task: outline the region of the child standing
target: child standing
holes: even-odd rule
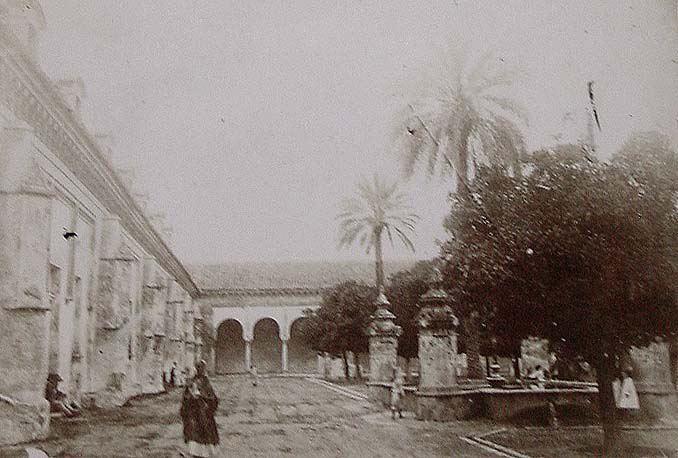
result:
[[[391,407],[392,419],[395,420],[397,411],[399,418],[403,418],[402,411],[402,397],[404,394],[404,377],[402,372],[398,366],[395,366],[393,370],[393,380],[391,388],[390,399],[390,405]]]

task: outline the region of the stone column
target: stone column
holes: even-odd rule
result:
[[[131,379],[128,375],[130,356],[129,348],[133,322],[132,317],[133,291],[133,263],[137,261],[131,251],[123,242],[123,232],[119,217],[110,217],[104,221],[101,247],[102,251],[98,268],[98,288],[95,298],[96,327],[93,359],[91,365],[91,392],[88,396],[99,407],[108,407],[121,406],[132,394]]]
[[[47,436],[49,428],[49,406],[44,396],[48,367],[50,313],[46,290],[48,270],[51,189],[33,157],[32,132],[25,128],[0,128],[0,349],[0,365],[2,372],[0,379],[0,445],[42,439]]]
[[[184,299],[184,292],[175,281],[170,281],[170,288],[166,305],[165,321],[164,325],[167,342],[164,358],[164,367],[168,377],[175,362],[179,368],[182,361],[182,356],[184,352],[184,344],[183,335],[180,331],[181,327],[180,325],[183,319]],[[175,384],[178,375],[179,374],[175,374]]]
[[[662,341],[658,341],[643,348],[633,348],[630,352],[631,375],[634,381],[638,393],[642,418],[654,421],[678,422],[678,396],[672,379],[671,358],[668,344]]]
[[[207,358],[205,357],[204,350],[203,336],[204,328],[204,319],[199,313],[194,316],[194,331],[196,346],[196,362],[204,359],[207,363]]]
[[[282,356],[282,363],[281,368],[282,366],[282,372],[285,373],[288,371],[288,340],[286,339],[281,341],[282,345],[281,358]]]
[[[164,390],[162,383],[162,345],[164,336],[160,330],[157,315],[160,309],[159,303],[164,301],[162,293],[165,289],[161,272],[157,262],[152,258],[145,258],[144,263],[144,280],[141,309],[141,331],[139,341],[139,356],[142,393],[158,393]]]
[[[386,308],[390,305],[382,289],[375,303],[377,307],[367,331],[369,338],[369,384],[390,383],[392,380],[393,368],[397,361],[397,352],[398,338],[401,333],[401,328],[394,323],[395,316]]]
[[[185,351],[182,368],[185,372],[185,377],[190,377],[192,374],[193,368],[195,361],[195,344],[193,324],[193,303],[190,297],[187,300],[186,308],[184,314],[183,330],[185,342]]]
[[[245,370],[248,371],[250,370],[252,362],[251,359],[251,347],[252,341],[250,338],[249,340],[245,340]]]

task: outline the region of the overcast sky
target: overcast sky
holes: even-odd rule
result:
[[[153,207],[165,212],[175,231],[174,244],[177,255],[186,262],[366,258],[360,249],[338,251],[335,217],[340,199],[351,194],[358,176],[379,172],[396,177],[400,167],[393,149],[393,131],[400,111],[453,69],[456,51],[463,48],[472,57],[491,49],[503,64],[522,69],[522,79],[507,93],[528,107],[531,122],[525,132],[530,148],[584,136],[587,81],[594,79],[603,132],[598,140],[603,151],[612,151],[634,130],[660,129],[678,143],[678,9],[675,1],[517,1],[425,0],[413,1],[209,0],[42,0],[48,27],[42,35],[41,60],[47,74],[54,78],[81,76],[88,92],[84,115],[91,130],[112,133],[116,140],[115,163],[137,169],[139,188],[150,193]],[[418,176],[407,184],[412,204],[422,218],[415,240],[418,259],[437,254],[436,239],[445,236],[440,222],[447,209],[446,195],[451,184]],[[387,259],[409,256],[403,248],[386,249]]]

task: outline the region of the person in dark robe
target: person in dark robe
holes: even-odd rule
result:
[[[180,412],[183,424],[183,433],[184,441],[187,445],[189,455],[193,457],[206,457],[213,456],[215,446],[219,444],[219,436],[215,419],[215,414],[219,401],[206,375],[206,362],[202,360],[195,365],[196,375],[188,381],[184,390]]]
[[[45,391],[45,397],[50,405],[50,411],[63,413],[68,418],[79,416],[81,412],[79,405],[73,401],[69,400],[66,394],[59,390],[58,385],[63,380],[60,375],[53,373],[49,373]]]

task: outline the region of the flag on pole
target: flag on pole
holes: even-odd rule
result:
[[[597,111],[594,98],[593,89],[593,81],[589,81],[588,84],[588,88],[589,98],[593,116],[594,118],[599,131],[601,131],[601,128]]]

